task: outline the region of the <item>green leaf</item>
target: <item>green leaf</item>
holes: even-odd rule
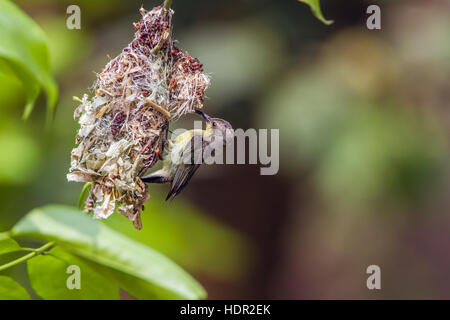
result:
[[[334,21],[325,19],[325,18],[322,13],[320,5],[320,0],[298,0],[296,1],[302,2],[310,6],[311,9],[314,15],[322,22],[327,25],[329,25],[333,23],[333,22]]]
[[[30,300],[30,297],[26,290],[19,284],[11,278],[9,277],[4,276],[0,276],[0,300]]]
[[[89,192],[92,187],[92,183],[91,182],[87,182],[83,187],[82,191],[81,191],[78,203],[78,208],[79,210],[83,210],[84,208],[85,202],[88,196]]]
[[[0,255],[13,252],[19,251],[22,249],[19,245],[15,240],[11,239],[7,233],[0,233]]]
[[[138,277],[117,270],[103,265],[99,264],[87,259],[81,258],[87,264],[112,281],[118,286],[134,297],[138,299],[144,300],[161,299],[180,299],[179,295],[173,293],[173,292],[154,285],[153,283],[146,281],[142,281],[142,279]]]
[[[24,118],[28,117],[32,110],[42,86],[47,93],[47,109],[48,119],[51,119],[56,105],[58,93],[57,86],[51,75],[49,52],[45,35],[36,23],[33,21],[14,4],[7,0],[0,0],[0,32],[1,36],[0,47],[0,56],[23,82],[26,93],[26,102],[24,114]]]
[[[150,201],[145,204],[145,209],[142,213],[142,222],[145,227],[141,230],[134,229],[126,218],[120,215],[113,215],[104,221],[106,225],[137,241],[150,246],[171,258],[178,263],[192,271],[220,281],[237,280],[251,270],[252,256],[253,251],[247,240],[234,230],[216,221],[206,214],[182,200],[181,198],[169,204],[159,201]],[[154,190],[152,194],[153,199],[163,199],[165,195]]]
[[[89,261],[98,265],[103,270],[112,270],[108,275],[119,283],[123,283],[126,279],[135,278],[140,281],[129,282],[129,287],[138,286],[140,290],[135,290],[140,294],[135,298],[153,298],[200,299],[205,297],[205,290],[191,276],[167,258],[149,247],[130,239],[99,222],[94,220],[72,207],[56,205],[52,205],[33,210],[16,224],[10,232],[13,237],[22,236],[45,240],[52,240],[63,246],[72,253]]]
[[[28,272],[31,285],[35,292],[44,299],[49,300],[104,300],[119,300],[119,288],[113,284],[96,271],[87,265],[79,258],[68,253],[60,247],[56,247],[47,254],[35,257],[27,261]],[[76,276],[79,275],[79,289],[69,286],[76,284]],[[75,270],[68,269],[70,266],[74,266]]]

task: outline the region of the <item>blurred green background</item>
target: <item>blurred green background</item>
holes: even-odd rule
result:
[[[200,59],[213,79],[204,110],[209,114],[227,119],[236,128],[280,128],[280,173],[275,176],[260,176],[257,165],[203,166],[181,197],[169,204],[163,201],[167,186],[150,186],[151,197],[143,216],[144,229],[138,233],[123,216],[115,215],[106,222],[110,226],[161,251],[195,276],[205,287],[211,299],[395,298],[450,298],[450,238],[448,148],[450,121],[450,2],[434,0],[410,1],[322,1],[323,14],[336,22],[327,27],[314,18],[307,7],[294,0],[272,0],[184,1],[174,0],[174,31],[181,47]],[[92,85],[98,72],[131,41],[134,32],[132,24],[140,19],[138,8],[151,9],[161,1],[84,0],[80,1],[23,0],[15,2],[40,25],[49,38],[53,71],[60,87],[60,96],[55,120],[50,130],[45,131],[45,100],[42,96],[29,120],[21,121],[24,97],[22,83],[0,66],[0,225],[0,231],[7,230],[31,209],[49,203],[76,204],[82,185],[65,181],[78,124],[73,119],[74,103],[71,96],[82,96]],[[366,7],[378,3],[382,9],[382,31],[371,31],[366,28]],[[380,265],[382,274],[382,290],[374,292],[366,288],[366,267],[373,264]],[[66,9],[72,3],[81,7],[81,30],[67,30]],[[26,270],[22,265],[8,272],[25,284]],[[176,125],[190,126],[191,118]]]

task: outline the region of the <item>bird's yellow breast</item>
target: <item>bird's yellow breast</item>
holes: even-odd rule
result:
[[[195,134],[199,134],[203,135],[205,132],[205,130],[199,129],[192,129],[194,130],[189,130],[177,136],[173,142],[173,144],[178,145],[183,145],[183,146],[190,142],[193,137]]]

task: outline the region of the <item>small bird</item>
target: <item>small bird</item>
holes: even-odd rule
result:
[[[141,178],[141,180],[147,183],[167,183],[171,182],[171,188],[165,200],[171,200],[181,192],[187,185],[201,164],[205,159],[204,150],[213,146],[213,144],[222,142],[221,146],[226,145],[230,140],[233,130],[231,124],[222,119],[210,117],[202,111],[195,110],[195,112],[203,117],[206,122],[206,130],[198,129],[189,130],[178,136],[172,141],[168,141],[168,151],[163,161],[163,168]],[[211,152],[207,157],[214,156]]]

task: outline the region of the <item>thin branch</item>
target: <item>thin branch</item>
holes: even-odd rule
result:
[[[145,102],[152,107],[157,111],[159,112],[164,116],[169,119],[171,118],[171,113],[151,100],[147,98],[144,98]]]
[[[33,250],[34,251],[30,253],[17,259],[10,262],[1,266],[0,267],[0,271],[2,271],[9,268],[19,264],[32,258],[38,255],[43,253],[43,252],[51,247],[56,243],[54,242],[50,242],[46,244],[37,249]]]
[[[171,6],[172,2],[172,0],[165,0],[164,3],[164,9],[169,10]]]
[[[167,40],[168,40],[170,36],[170,32],[167,30],[162,34],[161,38],[159,42],[151,51],[152,54],[156,54],[163,46]]]

